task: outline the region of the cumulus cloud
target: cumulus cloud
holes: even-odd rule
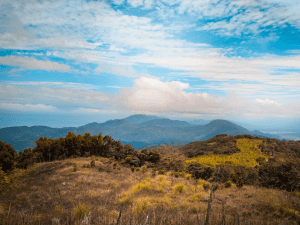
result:
[[[275,117],[292,117],[299,116],[300,106],[299,102],[279,103],[273,99],[260,97],[252,101],[248,100],[244,97],[231,92],[225,97],[209,94],[205,92],[190,92],[190,87],[188,83],[181,82],[177,81],[165,82],[157,78],[148,76],[136,79],[134,86],[132,87],[120,89],[120,92],[116,94],[109,94],[99,91],[89,90],[89,86],[82,89],[78,88],[73,84],[66,85],[58,84],[45,83],[41,85],[37,82],[28,83],[23,85],[21,81],[14,84],[6,85],[0,84],[1,103],[1,109],[11,110],[28,111],[30,110],[56,112],[66,112],[84,114],[111,114],[121,112],[141,113],[152,114],[165,114],[181,116],[187,116],[202,115],[226,118],[234,116],[239,117],[250,117],[254,118],[274,116]]]
[[[245,97],[239,96],[234,93],[230,93],[225,97],[215,96],[204,92],[188,93],[189,84],[176,81],[177,82],[164,82],[156,78],[150,77],[142,77],[136,80],[134,87],[121,91],[117,99],[117,103],[135,112],[142,113],[176,113],[179,115],[196,114],[194,115],[203,114],[214,116],[227,117],[235,115],[236,116],[261,117],[274,116],[295,116],[299,113],[296,109],[300,108],[300,107],[296,107],[291,104],[280,104],[273,100],[267,99],[256,99],[252,102],[248,101]]]

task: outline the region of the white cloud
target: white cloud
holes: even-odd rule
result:
[[[105,93],[100,91],[89,90],[89,88],[93,88],[87,86],[83,87],[79,87],[73,83],[69,84],[61,84],[46,82],[41,85],[41,82],[25,82],[22,86],[22,82],[19,82],[12,85],[6,85],[0,84],[0,90],[1,100],[3,103],[24,104],[29,104],[34,105],[38,104],[51,105],[60,109],[92,108],[96,106],[109,107],[111,104],[111,99],[112,97]]]
[[[121,91],[116,101],[117,104],[120,104],[134,112],[141,113],[173,113],[184,116],[188,114],[206,114],[211,116],[228,117],[232,116],[253,117],[264,117],[273,116],[278,117],[293,116],[297,116],[299,113],[300,106],[296,107],[297,103],[291,104],[280,104],[273,100],[265,99],[256,99],[252,102],[249,102],[245,97],[239,96],[234,93],[229,93],[226,97],[214,96],[204,92],[193,93],[189,93],[184,90],[190,87],[187,83],[177,82],[164,82],[156,78],[148,77],[142,77],[136,80],[134,87]]]
[[[118,112],[115,110],[108,110],[98,109],[82,108],[78,108],[80,109],[76,110],[76,112],[86,114],[84,113],[93,114],[115,114]]]
[[[245,97],[236,94],[232,92],[224,97],[209,94],[205,92],[195,92],[191,93],[189,84],[177,81],[165,82],[159,79],[148,76],[137,79],[133,87],[120,89],[120,92],[116,94],[110,94],[88,89],[92,87],[77,88],[77,84],[71,84],[44,82],[25,82],[22,86],[22,82],[15,82],[5,85],[0,84],[0,91],[1,99],[0,104],[1,109],[11,110],[28,111],[30,110],[66,113],[93,114],[109,114],[121,112],[143,113],[150,114],[165,114],[181,116],[194,115],[205,115],[224,118],[233,116],[242,117],[291,117],[299,116],[300,106],[299,101],[291,101],[288,103],[279,103],[271,98],[263,97],[259,97],[252,101],[247,100]]]
[[[169,16],[186,16],[194,22],[193,17],[200,19],[221,20],[219,23],[211,23],[201,29],[215,30],[232,35],[239,35],[245,32],[257,33],[266,26],[283,26],[288,22],[297,28],[300,14],[295,12],[299,3],[279,0],[254,1],[229,1],[203,0],[199,1],[189,0],[168,0],[154,1],[148,0],[126,1],[136,7],[142,6],[138,9],[152,8],[159,13],[169,13],[161,24],[145,16],[131,16],[123,14],[121,10],[116,11],[104,1],[58,1],[54,2],[33,0],[29,2],[16,0],[11,2],[11,7],[7,10],[10,23],[0,35],[0,47],[6,49],[47,49],[47,56],[59,57],[79,63],[94,63],[98,65],[94,73],[111,73],[123,76],[136,77],[143,76],[134,69],[135,65],[155,67],[184,71],[190,76],[213,82],[218,81],[257,82],[263,85],[268,85],[268,93],[264,93],[263,98],[270,98],[271,88],[276,86],[276,92],[283,91],[279,89],[287,87],[296,90],[300,84],[300,77],[298,72],[291,73],[286,72],[282,75],[271,75],[281,69],[300,69],[299,63],[300,57],[296,55],[289,57],[279,57],[273,56],[243,59],[236,57],[226,57],[227,53],[232,53],[230,49],[218,49],[204,43],[194,43],[176,38],[175,35],[181,31],[189,30],[192,26],[185,26],[180,23],[175,26],[172,21],[168,22]],[[28,69],[39,69],[65,71],[74,71],[67,65],[49,61],[43,61],[28,57],[8,56],[0,58],[0,62],[6,65],[18,66]],[[242,93],[243,89],[234,85],[224,86],[223,90]],[[251,94],[258,86],[251,88],[244,85],[244,90]],[[124,4],[123,0],[114,0],[114,4]],[[222,20],[225,16],[232,17],[229,21]],[[217,86],[211,83],[210,87]],[[15,31],[10,26],[16,27]],[[261,95],[263,90],[259,88]],[[167,21],[167,25],[162,24]]]
[[[117,5],[120,5],[124,3],[124,0],[113,0],[113,3]]]
[[[220,1],[208,0],[201,1],[185,0],[181,0],[177,9],[179,13],[188,13],[199,18],[205,17],[211,19],[217,19],[218,21],[209,23],[201,27],[201,29],[208,30],[216,30],[219,34],[229,36],[241,35],[243,33],[258,33],[267,29],[269,29],[268,26],[277,27],[284,27],[286,22],[300,30],[300,16],[297,10],[300,6],[299,1],[270,0],[262,1],[248,0],[250,1],[238,0],[230,1],[224,0]],[[229,21],[228,17],[232,17]]]
[[[144,8],[147,9],[151,9],[153,7],[154,3],[154,1],[152,0],[144,0]]]
[[[50,105],[38,104],[27,104],[9,103],[0,103],[0,107],[1,109],[17,111],[22,111],[29,112],[27,111],[34,112],[52,112],[57,110],[57,108]]]
[[[0,64],[3,65],[14,66],[21,67],[27,69],[37,69],[50,71],[57,70],[55,71],[67,72],[71,71],[71,70],[70,66],[64,64],[60,64],[56,62],[48,61],[44,61],[38,60],[32,57],[11,56],[7,56],[1,57],[0,55]]]
[[[257,104],[264,105],[270,105],[268,106],[272,105],[276,106],[280,106],[280,104],[279,104],[275,101],[274,101],[267,99],[263,100],[258,98],[259,99],[255,99],[253,102]]]
[[[128,4],[129,4],[133,7],[138,7],[143,5],[143,0],[127,0]]]
[[[26,81],[22,82],[14,81],[7,81],[2,83],[6,85],[22,86],[26,87],[27,86],[37,86],[35,87],[41,86],[45,86],[54,88],[58,88],[62,89],[66,88],[71,89],[88,90],[99,89],[100,87],[95,85],[79,83],[65,82],[56,82],[38,81]]]
[[[38,39],[35,37],[23,34],[13,33],[5,33],[1,35],[0,36],[0,46],[1,48],[10,49],[23,49],[25,50],[44,49],[50,48],[55,49],[59,49],[61,50],[65,48],[86,49],[94,49],[97,47],[102,45],[103,44],[98,42],[96,43],[91,43],[83,40],[79,37],[71,39],[67,37],[59,36],[61,37],[46,38],[42,38]]]

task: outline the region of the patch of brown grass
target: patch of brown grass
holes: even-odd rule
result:
[[[201,180],[197,181],[185,175],[176,177],[174,172],[166,175],[151,176],[151,170],[143,169],[139,171],[132,172],[130,167],[121,166],[120,170],[113,167],[113,162],[99,156],[95,161],[95,167],[83,168],[83,165],[91,162],[91,158],[79,158],[43,163],[34,165],[28,173],[21,177],[15,188],[0,197],[0,224],[83,224],[115,224],[122,208],[121,224],[144,224],[147,217],[148,224],[194,224],[205,221],[206,210],[209,193],[203,189],[203,185],[209,182]],[[221,184],[213,196],[211,220],[211,224],[221,224],[222,207],[221,202],[225,201],[226,224],[237,224],[237,217],[242,225],[248,222],[254,224],[294,224],[299,219],[300,199],[297,193],[291,193],[280,190],[261,188],[246,185],[241,188],[234,186],[225,189]],[[77,171],[73,170],[74,162],[78,164]]]

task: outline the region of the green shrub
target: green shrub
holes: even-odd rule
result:
[[[131,167],[131,171],[134,172],[135,168],[133,164]]]

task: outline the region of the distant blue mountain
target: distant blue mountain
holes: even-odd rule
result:
[[[176,127],[188,127],[193,126],[187,122],[183,121],[176,120],[164,119],[155,119],[153,120],[147,121],[140,124],[140,125],[147,126],[159,126]]]
[[[274,138],[274,136],[256,131],[252,132],[244,128],[226,120],[214,120],[205,125],[192,125],[184,121],[172,120],[154,116],[142,115],[135,115],[122,119],[110,120],[103,123],[92,123],[77,127],[54,128],[43,126],[26,127],[26,126],[4,128],[0,129],[0,140],[12,145],[17,151],[21,151],[26,148],[30,147],[32,148],[36,146],[34,141],[39,139],[39,137],[56,138],[65,137],[69,131],[78,134],[92,133],[90,135],[95,135],[102,133],[103,136],[108,135],[112,137],[113,139],[118,140],[125,144],[130,144],[135,148],[141,148],[145,146],[154,144],[158,145],[162,143],[173,143],[177,142],[182,143],[188,143],[196,141],[206,140],[216,135],[221,134],[233,135],[242,134],[250,134],[263,137],[270,137]]]
[[[194,120],[188,121],[189,124],[194,125],[206,125],[211,121],[207,120],[200,119],[196,119]]]
[[[138,114],[134,115],[133,115],[123,119],[122,120],[132,124],[140,124],[151,120],[160,119],[164,119],[161,117],[153,116],[149,115]]]

